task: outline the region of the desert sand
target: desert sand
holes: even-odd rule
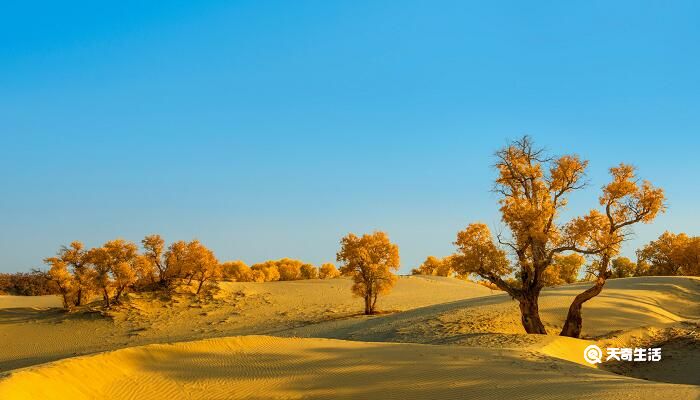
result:
[[[105,316],[96,311],[66,314],[54,308],[48,299],[0,298],[0,368],[5,376],[0,379],[0,398],[84,399],[97,398],[129,399],[328,398],[507,398],[634,399],[639,398],[700,399],[698,332],[700,317],[700,279],[681,277],[648,277],[609,280],[603,293],[584,307],[584,340],[556,337],[571,298],[587,284],[577,284],[545,289],[541,301],[541,313],[550,335],[525,335],[519,322],[517,303],[502,293],[456,279],[431,277],[401,277],[392,293],[380,301],[383,314],[369,317],[358,315],[362,302],[351,296],[349,279],[262,283],[225,283],[209,302],[198,302],[185,293],[166,300],[132,295],[127,304]],[[665,360],[632,368],[627,365],[591,366],[583,361],[583,348],[594,343],[601,345],[663,345]]]

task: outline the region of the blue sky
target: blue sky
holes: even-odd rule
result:
[[[250,263],[287,256],[318,263],[334,260],[340,236],[384,229],[400,247],[404,272],[429,255],[448,255],[457,230],[476,220],[499,226],[497,198],[491,192],[493,152],[512,138],[527,134],[556,154],[575,152],[590,160],[589,189],[572,197],[567,217],[594,207],[608,167],[623,161],[637,165],[641,175],[667,190],[669,210],[651,225],[637,227],[635,238],[624,249],[626,256],[667,229],[698,235],[700,99],[700,2],[430,2],[426,1],[280,2],[33,2],[0,6],[0,271],[29,270],[72,239],[94,246],[117,236],[136,241],[154,231],[170,240],[199,238],[223,260],[242,259]]]

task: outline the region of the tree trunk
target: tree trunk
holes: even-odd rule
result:
[[[65,307],[63,308],[68,310],[70,307],[69,293],[65,290],[61,290],[63,301],[63,306]]]
[[[77,306],[81,306],[82,304],[82,288],[83,287],[79,286],[76,294],[75,305]]]
[[[109,308],[110,306],[110,301],[108,292],[106,288],[103,288],[103,299],[105,303],[105,307]]]
[[[198,287],[196,293],[198,296],[202,288],[205,281],[206,280],[203,280],[199,281]]]
[[[606,281],[605,277],[598,277],[594,286],[577,295],[570,306],[565,323],[560,334],[562,336],[566,336],[575,338],[579,338],[582,330],[582,307],[585,302],[596,296],[601,292]]]
[[[120,299],[120,297],[124,288],[118,288],[114,298],[114,303],[118,303]]]
[[[529,334],[546,334],[545,328],[540,318],[538,304],[538,298],[534,295],[525,295],[525,297],[518,299],[520,303],[521,319],[522,324],[525,330]]]
[[[365,309],[364,314],[367,315],[371,315],[373,311],[372,309],[371,302],[371,296],[370,294],[366,294],[364,298],[365,304]]]

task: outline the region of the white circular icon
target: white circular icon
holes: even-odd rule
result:
[[[602,363],[602,350],[596,345],[590,345],[584,349],[584,358],[588,363],[593,364]]]

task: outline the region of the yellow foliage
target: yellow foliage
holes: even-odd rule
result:
[[[482,223],[472,223],[465,230],[458,232],[457,239],[454,243],[457,248],[457,253],[454,255],[452,264],[456,273],[463,276],[467,276],[471,274],[477,274],[483,278],[496,280],[498,277],[510,274],[512,270],[506,258],[505,252],[497,247],[494,243],[488,226]]]
[[[253,275],[253,271],[247,264],[240,260],[232,261],[226,262],[222,264],[222,275],[224,279],[229,279],[234,281],[243,282],[254,281]],[[264,281],[264,275],[262,275],[263,279]]]
[[[277,266],[276,261],[270,260],[262,263],[255,264],[250,268],[254,271],[259,271],[263,274],[265,282],[276,281],[280,280],[280,275],[279,270]]]
[[[64,308],[69,309],[73,304],[72,296],[74,291],[75,281],[73,277],[67,269],[67,263],[60,259],[55,257],[45,259],[45,261],[51,266],[48,272],[49,279],[56,284],[62,297],[63,304]]]
[[[611,263],[612,267],[612,277],[617,278],[622,278],[629,277],[634,275],[637,268],[637,265],[633,261],[626,257],[618,257],[613,259]]]
[[[217,278],[221,276],[221,265],[211,250],[205,247],[202,243],[197,240],[193,240],[187,244],[187,251],[186,258],[189,265],[187,269],[193,278],[198,281],[196,293],[199,294],[205,282]]]
[[[155,234],[145,237],[141,242],[144,249],[144,256],[152,265],[151,269],[156,269],[158,276],[158,281],[165,286],[167,277],[166,265],[164,258],[165,241],[159,235]]]
[[[514,265],[510,265],[503,251],[497,247],[486,226],[482,224],[473,224],[458,234],[457,244],[456,272],[464,274],[475,273],[506,291],[520,303],[523,326],[528,333],[546,333],[539,316],[537,304],[541,289],[552,282],[564,280],[558,267],[574,268],[579,262],[572,257],[564,264],[556,265],[564,260],[561,253],[574,253],[599,257],[596,289],[587,291],[576,298],[561,334],[576,336],[580,330],[580,308],[583,303],[599,293],[609,273],[610,260],[618,253],[622,242],[628,235],[627,227],[639,222],[649,223],[664,209],[664,193],[646,181],[640,182],[633,167],[623,164],[610,169],[611,182],[604,186],[599,201],[603,211],[594,210],[565,224],[558,222],[570,194],[584,187],[584,177],[588,162],[575,155],[552,157],[545,154],[543,150],[535,148],[528,136],[513,142],[496,153],[498,174],[494,190],[500,197],[499,201],[502,220],[509,229],[507,236],[498,234],[497,242],[511,252]],[[507,277],[517,270],[518,281],[514,284]]]
[[[352,289],[354,294],[364,299],[365,305],[365,314],[374,314],[378,296],[389,291],[396,281],[396,276],[391,272],[398,270],[400,261],[399,256],[398,246],[392,243],[384,232],[375,232],[359,237],[351,233],[341,239],[341,248],[337,255],[337,261],[343,264],[340,271],[343,275],[352,277],[354,282]]]
[[[643,272],[647,275],[677,275],[700,276],[700,237],[690,237],[684,233],[676,234],[669,232],[664,232],[658,239],[649,243],[637,252],[640,263],[647,265],[647,271]]]
[[[277,259],[276,263],[280,276],[279,280],[283,281],[287,281],[296,280],[302,279],[301,268],[303,264],[302,261],[285,258],[282,259],[278,260]]]
[[[412,270],[412,274],[417,275],[426,275],[445,276],[443,277],[451,276],[455,273],[454,266],[454,256],[448,256],[443,258],[439,258],[434,256],[428,256],[424,262],[419,267]]]
[[[543,271],[542,280],[546,286],[552,286],[570,283],[574,283],[577,279],[580,269],[585,263],[585,258],[579,254],[575,253],[572,253],[567,255],[555,255],[551,266]]]
[[[322,279],[330,279],[338,277],[340,273],[334,264],[330,263],[325,263],[321,265],[319,272],[319,278]]]
[[[301,275],[302,279],[318,279],[319,275],[319,269],[314,266],[310,264],[303,264],[301,267]]]

